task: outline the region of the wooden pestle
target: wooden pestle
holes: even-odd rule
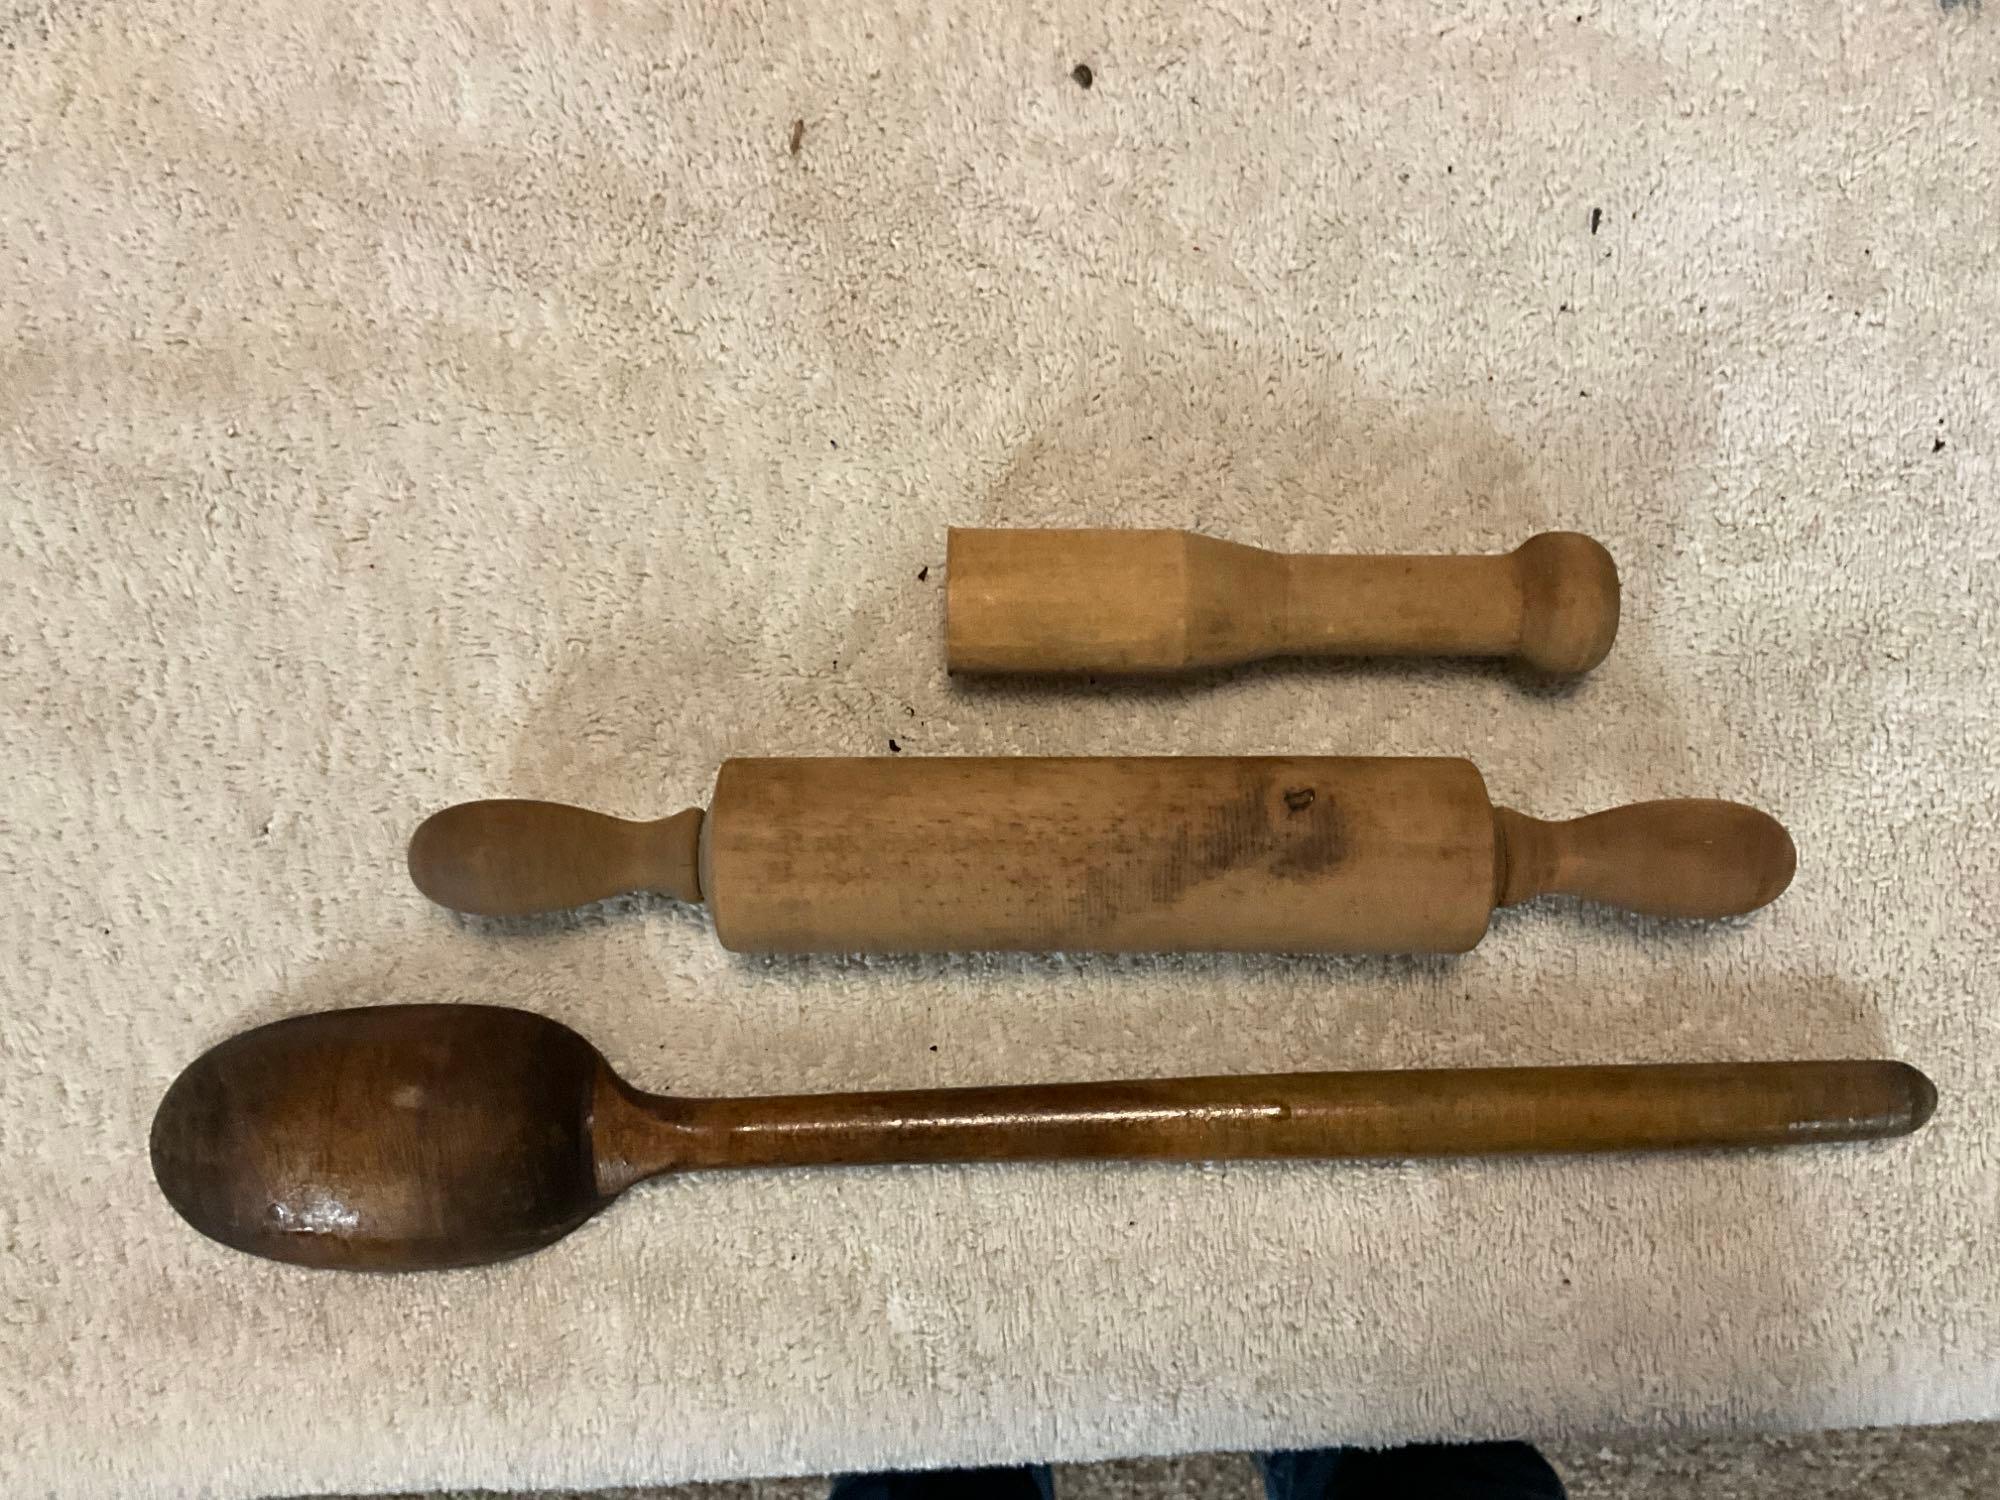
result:
[[[1749,912],[1776,898],[1792,878],[1796,855],[1785,829],[1762,811],[1710,799],[1648,802],[1564,822],[1544,822],[1491,804],[1481,774],[1466,760],[1435,758],[902,758],[733,759],[723,764],[710,811],[636,823],[554,803],[502,799],[461,804],[428,818],[409,844],[410,874],[431,899],[466,913],[516,915],[560,909],[639,889],[709,903],[720,942],[736,951],[1464,951],[1481,939],[1493,908],[1559,892],[1667,917],[1710,918]]]
[[[473,1265],[506,1259],[555,1242],[640,1180],[666,1171],[846,1164],[1129,1159],[1385,1158],[1790,1145],[1894,1136],[1918,1129],[1933,1112],[1936,1091],[1920,1071],[1891,1060],[1289,1074],[746,1098],[673,1098],[637,1092],[574,1030],[526,1011],[475,1005],[404,1005],[325,1012],[276,1022],[226,1040],[191,1064],[168,1089],[151,1128],[151,1162],[165,1197],[200,1232],[237,1249],[297,1265],[387,1271]]]
[[[1358,556],[1281,554],[1180,530],[994,530],[953,528],[947,542],[947,665],[952,673],[1172,673],[1279,656],[1516,657],[1545,674],[1578,675],[1597,665],[1611,648],[1619,617],[1619,581],[1614,563],[1600,543],[1574,532],[1543,533],[1501,556]]]

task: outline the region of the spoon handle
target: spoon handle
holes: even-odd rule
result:
[[[645,1136],[644,1119],[659,1111],[650,1143],[628,1140],[615,1148],[625,1161],[652,1159],[646,1170],[790,1165],[1082,1159],[1401,1158],[1493,1154],[1600,1152],[1785,1145],[1894,1136],[1917,1130],[1935,1108],[1935,1089],[1923,1074],[1900,1061],[1860,1060],[1288,1074],[708,1100],[632,1098],[635,1109],[619,1123]]]

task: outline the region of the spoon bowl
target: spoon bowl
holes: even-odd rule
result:
[[[553,1020],[515,1009],[480,1005],[397,1005],[312,1014],[268,1024],[222,1042],[192,1063],[169,1088],[152,1122],[151,1153],[155,1176],[172,1205],[201,1233],[239,1250],[303,1266],[372,1269],[440,1268],[498,1261],[537,1249],[571,1231],[616,1195],[601,1191],[591,1142],[595,1095],[609,1069],[586,1039]]]

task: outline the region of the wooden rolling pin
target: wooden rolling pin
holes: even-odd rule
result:
[[[1491,805],[1480,773],[1466,760],[1365,758],[903,758],[733,759],[723,764],[710,810],[634,823],[554,803],[508,800],[463,803],[427,819],[411,840],[408,865],[418,888],[443,905],[481,915],[518,915],[559,909],[638,889],[709,904],[721,943],[736,951],[906,952],[1003,949],[1131,951],[1465,951],[1481,938],[1493,908],[1557,891],[1656,915],[1704,918],[1749,912],[1773,899],[1790,882],[1796,858],[1788,834],[1767,814],[1733,803],[1698,800],[1650,802],[1554,824]]]
[[[1932,1113],[1936,1091],[1920,1071],[1891,1060],[1292,1074],[748,1098],[672,1098],[635,1092],[582,1036],[554,1021],[522,1011],[475,1005],[412,1005],[332,1011],[272,1023],[223,1042],[188,1067],[168,1090],[151,1127],[152,1168],[167,1199],[197,1230],[233,1248],[297,1265],[390,1271],[498,1262],[563,1237],[633,1184],[661,1172],[740,1167],[1085,1159],[1382,1158],[1790,1145],[1893,1136],[1917,1130]]]
[[[947,543],[947,664],[952,673],[1171,673],[1280,656],[1516,657],[1544,673],[1571,676],[1596,666],[1611,648],[1619,617],[1619,581],[1613,560],[1599,543],[1575,532],[1542,533],[1502,556],[1377,556],[1285,555],[1178,530],[990,530],[954,528]]]

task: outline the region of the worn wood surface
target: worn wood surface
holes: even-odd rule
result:
[[[724,763],[710,811],[640,824],[555,805],[508,801],[461,804],[427,820],[411,843],[410,873],[426,895],[456,909],[509,916],[641,888],[710,902],[719,939],[735,951],[1464,951],[1482,937],[1492,908],[1558,892],[1656,915],[1697,918],[1742,914],[1773,900],[1791,880],[1796,858],[1789,836],[1770,816],[1734,802],[1661,800],[1551,824],[1491,805],[1480,773],[1463,759],[1346,757],[958,758],[742,758]]]
[[[1933,1085],[1913,1067],[1885,1060],[1286,1074],[745,1098],[673,1098],[639,1092],[619,1078],[586,1040],[558,1022],[522,1011],[477,1005],[405,1005],[326,1012],[280,1021],[231,1038],[194,1061],[168,1089],[151,1130],[154,1174],[169,1201],[197,1230],[239,1250],[301,1265],[379,1270],[438,1268],[503,1260],[558,1240],[634,1183],[661,1172],[742,1167],[1088,1159],[1379,1158],[1795,1145],[1898,1135],[1920,1128],[1936,1104]]]
[[[1479,940],[1491,909],[1494,823],[1478,771],[1460,759],[1183,758],[745,759],[726,762],[718,781],[704,848],[704,880],[720,941],[741,951],[1176,950],[1353,951],[1465,950]]]
[[[1619,580],[1613,561],[1600,543],[1574,532],[1543,533],[1508,554],[1493,556],[1368,556],[1281,554],[1181,530],[998,530],[953,528],[947,543],[947,662],[953,673],[1172,673],[1279,656],[1442,656],[1518,658],[1543,673],[1572,676],[1598,665],[1613,644],[1619,617]]]

